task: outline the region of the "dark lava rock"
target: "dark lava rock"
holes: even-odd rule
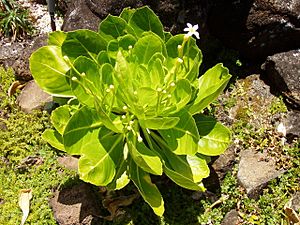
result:
[[[65,31],[69,31],[82,28],[94,30],[98,29],[99,22],[109,14],[118,16],[122,11],[126,7],[136,8],[147,5],[158,15],[164,26],[166,31],[170,31],[173,33],[183,32],[182,31],[185,26],[188,21],[193,24],[198,23],[201,29],[199,29],[201,36],[204,29],[206,20],[202,18],[207,15],[207,5],[206,1],[200,2],[196,0],[190,0],[186,1],[178,0],[163,0],[159,1],[145,0],[126,0],[122,1],[116,0],[104,0],[100,1],[96,0],[75,0],[68,4],[69,8],[65,16],[64,23],[62,29]]]
[[[62,30],[65,31],[72,31],[78,29],[88,29],[96,31],[98,27],[100,20],[98,16],[96,15],[91,11],[86,3],[86,0],[75,0],[68,4],[68,9],[66,13],[64,18],[64,22],[62,26]]]
[[[38,86],[34,80],[32,80],[28,82],[28,83],[23,90],[22,90],[20,95],[18,96],[17,101],[23,112],[29,113],[36,109],[40,109],[44,108],[47,109],[48,105],[51,105],[53,99],[52,96],[46,93]]]
[[[235,225],[239,224],[239,216],[238,212],[234,209],[230,211],[225,215],[225,216],[221,224],[222,225]]]
[[[221,180],[222,180],[226,174],[227,172],[231,170],[236,161],[235,147],[232,145],[221,155],[212,163],[212,167],[217,174],[220,181]]]
[[[299,138],[300,136],[300,112],[298,111],[290,111],[284,121],[284,123],[286,127],[286,133],[288,140],[292,140],[295,138]]]
[[[291,51],[277,54],[268,57],[266,61],[262,67],[265,71],[266,75],[270,81],[274,84],[276,89],[281,92],[285,95],[292,105],[298,109],[300,109],[300,50],[293,50]]]
[[[281,170],[276,170],[276,165],[275,160],[271,158],[265,153],[261,153],[251,150],[246,150],[241,152],[241,156],[239,164],[238,175],[237,175],[239,183],[245,188],[247,193],[248,197],[253,198],[258,198],[261,193],[263,188],[267,185],[269,181],[277,177],[285,171]]]
[[[17,60],[13,63],[12,68],[13,68],[15,72],[16,78],[20,80],[27,81],[32,79],[32,76],[29,67],[29,59],[32,53],[39,48],[47,44],[47,35],[45,34],[34,39],[32,45],[25,48],[24,49],[21,53]]]
[[[99,220],[96,216],[99,215],[100,205],[100,200],[92,188],[92,186],[84,183],[82,183],[72,187],[61,190],[54,193],[54,197],[50,201],[50,205],[53,211],[56,221],[61,225],[84,225],[101,224]]]
[[[223,42],[229,46],[239,50],[245,57],[258,61],[262,61],[268,56],[277,53],[299,48],[300,46],[300,1],[282,0],[249,0],[243,1],[229,0],[221,0],[213,2],[215,3],[211,9],[208,21],[209,30]]]

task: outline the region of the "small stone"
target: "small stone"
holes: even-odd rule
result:
[[[78,169],[78,159],[74,157],[70,156],[65,156],[61,157],[57,157],[59,158],[57,159],[59,164],[67,168],[68,169],[77,171]]]
[[[239,224],[239,216],[238,212],[234,209],[230,211],[225,215],[225,216],[221,224],[222,225],[235,225]]]
[[[294,194],[291,200],[291,208],[296,211],[296,212],[300,210],[300,192],[296,192],[296,194]]]
[[[251,150],[246,150],[241,152],[241,156],[239,164],[238,175],[237,175],[239,183],[245,188],[247,193],[248,197],[256,199],[261,194],[262,190],[266,186],[269,181],[277,177],[285,171],[280,170],[276,170],[275,160],[269,157],[268,157],[266,153],[262,153]]]
[[[21,110],[27,113],[31,113],[33,110],[38,109],[42,109],[46,106],[47,108],[46,104],[51,104],[52,100],[53,100],[52,96],[46,93],[38,86],[34,80],[30,81],[29,81],[18,97],[17,100],[18,103],[21,108]]]

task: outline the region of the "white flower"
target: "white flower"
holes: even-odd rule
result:
[[[185,28],[184,29],[185,32],[188,32],[186,35],[189,37],[193,35],[196,35],[194,36],[198,39],[200,39],[199,34],[197,31],[198,29],[198,24],[197,24],[193,26],[192,24],[188,23],[187,22],[187,27]]]
[[[283,123],[280,123],[277,128],[277,132],[283,135],[284,136],[286,136],[286,128]]]

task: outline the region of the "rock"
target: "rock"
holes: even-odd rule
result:
[[[262,153],[251,150],[246,150],[241,152],[239,165],[237,177],[239,182],[246,190],[248,197],[253,198],[257,198],[261,194],[262,190],[266,186],[269,181],[277,177],[285,171],[281,170],[276,170],[276,165],[275,160],[270,157],[265,153]]]
[[[2,41],[0,39],[0,47],[1,45],[0,52],[0,65],[5,67],[6,68],[11,67],[15,61],[19,58],[24,48],[28,47],[28,43],[24,42],[15,42],[11,43],[7,41],[8,42]]]
[[[77,171],[78,169],[78,158],[77,158],[70,156],[65,156],[61,157],[57,157],[59,158],[57,159],[59,164],[62,165],[68,169]]]
[[[300,38],[300,1],[281,0],[266,0],[238,1],[232,0],[230,1],[220,0],[218,1],[214,1],[213,7],[211,8],[210,15],[208,19],[208,23],[209,29],[213,35],[215,35],[223,42],[229,46],[238,50],[246,57],[256,61],[262,61],[268,56],[277,53],[299,48],[300,44],[299,40]]]
[[[298,50],[294,50],[287,52],[277,54],[268,57],[266,61],[262,67],[264,69],[265,73],[268,78],[275,86],[277,90],[283,93],[294,107],[299,110],[300,108],[300,49]]]
[[[16,74],[15,74],[17,79],[27,81],[32,79],[32,76],[29,67],[29,59],[32,53],[39,48],[47,44],[47,35],[45,34],[38,37],[33,40],[32,45],[25,48],[24,49],[18,58],[13,64],[12,66]]]
[[[291,200],[291,208],[297,212],[300,210],[300,192],[298,192],[300,191],[296,192],[293,196]]]
[[[300,137],[300,112],[298,111],[290,111],[287,116],[287,118],[285,118],[284,123],[287,129],[286,130],[286,134],[288,139],[292,140],[292,139]]]
[[[226,174],[227,172],[231,170],[236,161],[236,156],[234,146],[232,145],[221,155],[213,162],[212,167],[217,174],[220,181],[221,180],[222,180]]]
[[[86,3],[86,0],[75,0],[68,4],[68,9],[65,15],[65,18],[62,26],[62,30],[65,31],[70,31],[78,29],[88,29],[96,31],[98,27],[100,21],[99,17],[92,12],[89,8]]]
[[[47,1],[49,0],[34,0],[34,2],[36,2],[38,4],[47,5]]]
[[[163,24],[166,31],[170,31],[173,33],[181,32],[188,22],[195,24],[198,23],[201,28],[199,30],[201,36],[203,31],[208,29],[204,29],[206,20],[202,18],[208,14],[208,13],[203,10],[207,8],[204,2],[200,4],[198,0],[187,0],[189,1],[173,0],[150,1],[146,0],[127,0],[123,1],[115,0],[104,0],[100,1],[94,0],[75,0],[69,4],[68,10],[65,16],[64,24],[62,29],[65,31],[69,31],[82,28],[90,29],[94,31],[98,29],[99,22],[105,18],[110,14],[118,16],[122,11],[126,7],[136,8],[147,5],[158,15]]]
[[[21,108],[21,110],[27,113],[31,113],[33,110],[38,109],[42,109],[42,108],[46,109],[50,107],[51,109],[52,100],[53,100],[52,96],[46,93],[38,86],[34,80],[30,80],[27,84],[21,92],[21,93],[17,98],[17,102],[18,104]]]
[[[226,214],[221,224],[222,225],[235,225],[239,224],[239,216],[238,212],[234,209],[232,210],[227,213]]]
[[[60,191],[56,191],[53,198],[51,198],[49,202],[54,214],[56,221],[61,225],[82,225],[84,224],[89,225],[96,224],[100,224],[100,220],[95,216],[98,215],[100,210],[100,200],[92,188],[92,186],[85,183],[81,183],[72,187],[64,189]]]

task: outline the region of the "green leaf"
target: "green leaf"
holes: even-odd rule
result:
[[[120,47],[124,50],[128,50],[130,45],[131,46],[133,47],[137,41],[135,37],[134,36],[130,34],[127,34],[123,36],[118,38],[119,46]]]
[[[65,151],[65,149],[63,143],[63,139],[61,135],[55,130],[51,129],[47,129],[43,132],[42,137],[45,141],[46,141],[53,147],[59,150],[64,151]]]
[[[151,89],[152,88],[155,90],[163,84],[165,75],[165,71],[164,70],[162,61],[164,57],[163,56],[161,53],[155,53],[151,58],[148,64],[148,70],[151,82],[150,80]]]
[[[153,184],[149,175],[149,174],[144,171],[135,164],[133,160],[131,160],[130,167],[130,177],[133,182],[138,189],[140,193],[143,198],[151,207],[156,215],[161,216],[163,215],[164,211],[164,202],[162,197],[158,189],[155,184]]]
[[[70,85],[73,91],[73,92],[79,101],[81,103],[90,107],[94,107],[95,96],[99,97],[100,98],[102,97],[101,88],[99,80],[100,80],[100,76],[99,69],[96,63],[92,60],[86,57],[82,56],[79,56],[74,62],[74,69],[71,69],[70,74],[71,77],[77,77],[76,81],[71,80]]]
[[[106,50],[107,43],[106,40],[97,33],[89,30],[81,29],[83,30],[78,30],[70,32],[67,33],[67,36],[62,46],[62,54],[68,56],[71,61],[74,61],[77,57],[81,56],[85,56],[92,59],[96,62],[96,57],[100,51],[105,50]]]
[[[54,45],[60,47],[61,47],[66,38],[67,34],[62,31],[57,31],[50,33],[48,39],[48,45]]]
[[[80,177],[83,181],[91,183],[98,186],[105,186],[110,183],[113,179],[115,175],[116,171],[116,166],[115,161],[117,162],[122,153],[123,147],[122,149],[123,140],[122,135],[110,135],[108,134],[104,136],[100,134],[102,129],[94,129],[91,133],[91,142],[82,148],[81,155],[78,166],[79,164],[78,170]]]
[[[139,124],[140,122],[141,127],[156,130],[160,130],[173,128],[179,121],[180,119],[177,117],[154,117],[156,118],[139,119]]]
[[[210,156],[214,156],[222,154],[227,148],[231,142],[231,133],[229,129],[218,122],[213,118],[212,117],[200,115],[199,114],[194,116],[195,118],[196,124],[198,128],[200,137],[198,144],[198,152],[202,154]]]
[[[130,181],[128,174],[127,167],[127,161],[124,160],[124,158],[121,158],[121,161],[120,159],[117,165],[119,165],[118,166],[116,170],[116,174],[112,182],[106,186],[108,189],[113,190],[119,190],[125,187]]]
[[[80,155],[84,148],[86,148],[89,146],[93,146],[94,142],[96,146],[99,141],[98,140],[94,140],[95,136],[94,132],[98,132],[97,131],[103,124],[100,119],[96,110],[84,106],[75,113],[70,119],[64,131],[63,138],[66,152],[72,155]]]
[[[179,111],[187,105],[190,100],[192,95],[192,91],[191,86],[189,81],[185,79],[180,79],[180,80],[176,82],[175,88],[173,92],[171,93],[170,104],[170,108],[165,108],[165,112],[163,113],[175,113]],[[174,108],[175,105],[175,110]]]
[[[51,121],[56,130],[62,135],[67,124],[71,116],[70,111],[70,106],[68,105],[64,105],[59,107],[53,111],[52,112],[51,117]]]
[[[229,73],[227,68],[225,67],[220,63],[215,66],[207,71],[205,74],[200,77],[199,82],[199,87],[198,85],[199,90],[196,98],[193,105],[189,108],[189,112],[193,115],[197,113],[199,113],[205,108],[213,101],[214,101],[225,88],[231,77]]]
[[[56,46],[44,46],[33,53],[30,58],[30,69],[33,76],[38,85],[46,92],[53,95],[57,96],[66,97],[72,97],[73,93],[69,85],[69,78],[66,74],[70,68],[63,58],[61,52],[60,48]]]
[[[197,141],[198,143],[199,137],[198,131],[196,125],[196,124],[193,118],[186,110],[183,110],[178,113],[174,115],[180,118],[179,122],[176,125],[176,126],[170,129],[164,130],[159,130],[159,133],[163,138],[169,146],[170,148],[175,154],[180,155],[193,155],[197,152],[198,146]]]
[[[136,140],[136,136],[134,136],[131,132],[128,136],[127,142],[130,154],[135,163],[145,171],[152,174],[158,175],[162,175],[162,163],[158,155],[153,151],[146,147],[146,146],[143,142],[139,142]]]
[[[127,24],[125,20],[117,16],[108,15],[100,24],[99,28],[99,32],[101,36],[105,38],[106,41],[110,41],[112,39],[117,39],[117,38],[126,34],[126,30]]]
[[[163,25],[159,19],[156,15],[149,7],[145,6],[137,9],[134,12],[131,16],[128,23],[133,29],[138,37],[141,37],[143,32],[147,31],[151,31],[156,34],[163,39],[164,39]]]
[[[157,36],[153,34],[149,34],[140,38],[139,38],[134,47],[132,51],[133,51],[133,55],[134,55],[137,57],[138,63],[147,64],[153,55],[158,52],[160,53],[163,52],[163,47],[161,39]]]
[[[129,21],[132,15],[135,11],[135,9],[128,8],[124,8],[120,15],[120,17],[126,21],[127,22]]]

